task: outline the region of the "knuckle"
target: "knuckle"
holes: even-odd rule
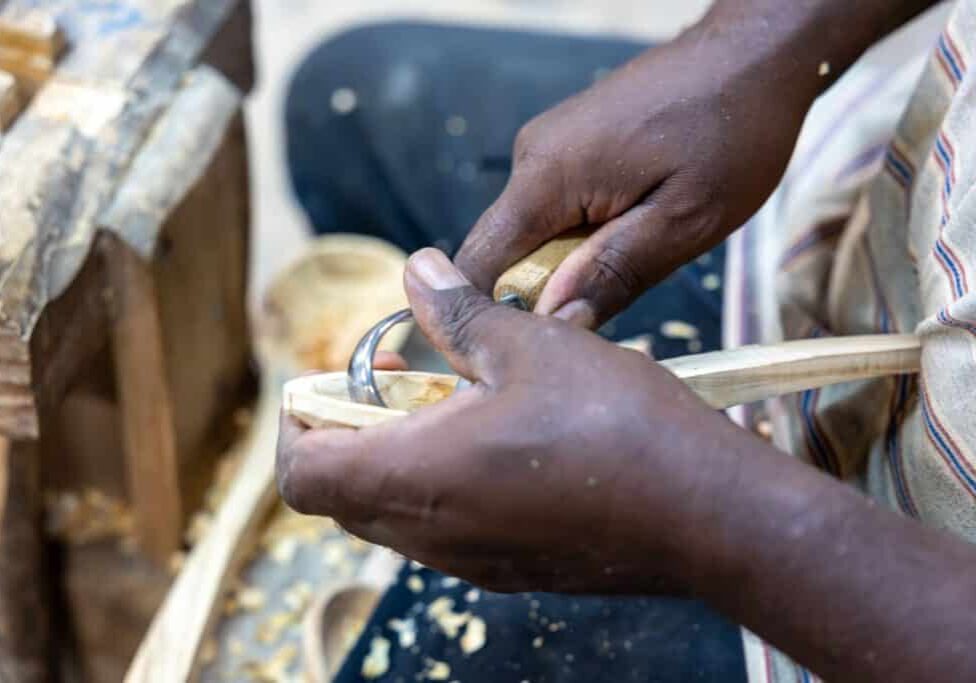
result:
[[[613,288],[627,294],[633,294],[641,291],[644,281],[644,276],[642,270],[629,253],[611,246],[605,246],[594,260],[596,286],[603,288]]]
[[[465,287],[449,300],[444,310],[442,319],[445,333],[450,344],[455,351],[463,354],[471,351],[477,343],[480,333],[477,322],[494,304],[477,290],[472,287]]]

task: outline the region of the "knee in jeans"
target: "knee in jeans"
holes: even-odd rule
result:
[[[308,55],[296,71],[289,86],[286,109],[286,118],[289,126],[302,123],[304,116],[321,117],[324,109],[340,114],[350,113],[362,101],[374,101],[383,105],[401,103],[422,92],[424,74],[432,61],[436,61],[437,35],[451,29],[444,27],[406,22],[390,22],[360,26],[341,33],[323,42]]]

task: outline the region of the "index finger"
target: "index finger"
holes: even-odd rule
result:
[[[563,213],[559,204],[559,193],[548,187],[539,172],[516,170],[500,196],[479,218],[454,257],[455,264],[480,291],[490,294],[495,282],[504,271],[556,235],[573,226],[560,219]]]

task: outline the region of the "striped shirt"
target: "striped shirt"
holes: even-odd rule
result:
[[[732,238],[727,261],[725,346],[834,335],[916,332],[922,340],[921,374],[837,385],[732,410],[732,418],[750,428],[767,419],[778,447],[856,486],[899,513],[976,542],[976,214],[976,0],[959,0],[940,6],[873,49],[814,105],[782,184],[755,218]],[[815,677],[750,633],[743,632],[750,682],[817,681]]]

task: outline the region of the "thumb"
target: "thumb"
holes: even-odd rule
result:
[[[522,322],[517,318],[528,315],[506,306],[498,304],[473,286],[442,251],[427,247],[415,253],[408,261],[404,278],[405,287],[416,322],[434,347],[445,356],[453,369],[468,379],[493,383],[499,380],[504,369],[507,343]]]

